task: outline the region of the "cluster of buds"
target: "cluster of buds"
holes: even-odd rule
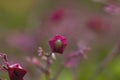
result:
[[[46,53],[40,46],[38,49],[38,56],[40,56],[42,60],[47,61],[48,64],[51,64],[53,61],[54,60],[56,59],[55,53]]]
[[[63,52],[67,44],[66,39],[64,36],[57,35],[55,36],[47,42],[49,42],[49,44],[51,51],[50,53],[46,53],[40,46],[38,49],[38,54],[41,58],[42,59],[46,60],[49,62],[53,61],[50,59],[53,58],[51,59],[56,59],[56,58],[55,54],[58,53],[59,54],[63,54]],[[49,59],[50,61],[48,61]]]
[[[7,71],[9,76],[10,80],[23,80],[23,78],[25,75],[27,71],[20,66],[21,65],[17,63],[10,65],[9,64],[7,57],[5,54],[0,54],[0,56],[4,61],[5,66],[4,64],[1,68],[1,70]]]
[[[49,68],[53,61],[54,60],[56,59],[56,53],[61,54],[63,54],[65,48],[67,44],[66,39],[65,37],[58,35],[55,36],[47,42],[49,42],[49,44],[51,51],[50,53],[45,52],[42,48],[43,47],[39,47],[38,50],[38,56],[41,58],[39,59],[36,57],[32,57],[34,58],[27,57],[26,60],[30,63],[34,64],[40,71],[46,75],[46,77],[49,77],[50,75],[50,69]]]
[[[42,74],[43,72],[46,76],[47,77],[51,76],[50,75],[50,71],[47,65],[46,67],[41,60],[40,60],[36,57],[26,57],[27,62],[28,62],[37,67],[41,72]],[[47,61],[46,60],[46,62],[47,62]]]
[[[38,53],[39,57],[42,57],[39,59],[36,57],[31,57],[33,58],[28,57],[26,58],[28,62],[33,64],[43,72],[46,76],[46,77],[50,77],[50,68],[49,70],[50,65],[54,59],[56,59],[55,55],[58,54],[63,54],[65,48],[67,44],[66,38],[65,37],[60,35],[57,35],[55,36],[48,41],[49,43],[49,44],[51,51],[50,53],[46,53],[40,46],[38,49]],[[20,64],[17,63],[15,64],[10,65],[8,61],[7,56],[4,54],[0,54],[0,56],[3,60],[5,65],[1,67],[1,70],[7,71],[9,75],[10,80],[23,80],[24,75],[25,77],[26,71],[26,70],[21,67]],[[65,57],[64,55],[64,64],[61,66],[64,66],[68,68],[70,68],[75,67],[78,63],[80,58],[84,58],[85,59],[87,58],[85,52],[91,49],[85,45],[81,44],[80,43],[79,49],[78,49],[75,51],[71,53],[66,55]],[[58,72],[55,77],[56,79],[57,74],[59,74]],[[53,79],[54,80],[54,76]]]

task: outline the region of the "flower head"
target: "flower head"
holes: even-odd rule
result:
[[[64,50],[64,48],[65,48],[67,44],[66,39],[64,36],[56,35],[58,36],[55,36],[51,39],[49,40],[49,44],[52,51],[52,52],[56,52],[62,54]]]
[[[7,58],[5,54],[0,54],[0,57],[2,57],[6,66],[2,66],[2,68],[1,69],[8,72],[8,73],[10,80],[23,80],[23,78],[27,71],[20,66],[21,65],[17,63],[15,64],[9,65]]]
[[[26,70],[23,69],[20,65],[21,64],[12,64],[14,65],[10,65],[8,69],[6,69],[8,72],[10,80],[23,80],[24,75],[26,74]]]

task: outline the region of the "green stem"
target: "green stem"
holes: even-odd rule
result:
[[[53,77],[54,78],[49,79],[52,80],[57,80],[59,76],[64,69],[64,66],[62,64],[58,69]]]
[[[120,44],[119,43],[116,45],[115,46],[108,54],[108,56],[106,56],[103,60],[102,62],[101,60],[101,62],[96,69],[94,73],[93,71],[93,73],[89,80],[95,80],[95,78],[96,78],[98,74],[100,74],[107,65],[109,63],[116,57],[117,57],[120,51]]]

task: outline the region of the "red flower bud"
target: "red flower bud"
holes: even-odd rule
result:
[[[21,64],[15,64],[11,65],[6,69],[8,72],[10,80],[23,80],[24,75],[26,74],[26,70],[23,69],[20,65]]]
[[[10,80],[23,80],[24,75],[26,74],[26,70],[21,67],[20,64],[16,63],[18,64],[15,64],[9,65],[8,58],[7,60],[7,55],[5,54],[0,54],[0,56],[4,61],[5,66],[4,64],[1,68],[1,69],[8,72],[8,73]]]
[[[49,44],[52,51],[52,52],[56,52],[62,54],[64,50],[64,48],[65,48],[67,44],[66,39],[64,36],[56,35],[58,36],[55,36],[51,39],[49,40]]]

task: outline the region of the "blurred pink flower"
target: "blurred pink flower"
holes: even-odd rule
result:
[[[74,54],[79,54],[79,52],[78,51],[74,51],[76,52],[69,53],[64,57],[65,61],[64,62],[64,66],[68,68],[70,68],[75,67],[78,63],[79,65],[80,56],[76,56],[75,58]]]
[[[92,17],[88,19],[87,23],[87,27],[92,30],[99,33],[104,33],[108,32],[110,28],[109,27],[108,23],[100,18],[98,17]]]
[[[104,6],[104,11],[109,14],[114,15],[120,14],[120,7],[116,5],[112,4],[108,4]]]
[[[62,54],[64,50],[64,48],[65,48],[67,44],[66,39],[64,36],[57,35],[55,36],[51,39],[49,40],[49,44],[52,51],[52,52],[56,52]]]
[[[12,33],[14,34],[10,34],[7,38],[6,40],[9,45],[11,46],[19,49],[26,52],[33,50],[33,49],[35,45],[35,43],[34,38],[33,38],[27,34],[21,33]]]
[[[54,11],[53,12],[51,15],[51,20],[54,21],[58,21],[62,19],[64,15],[64,13],[63,9],[58,9]]]
[[[76,67],[79,63],[81,58],[82,58],[86,59],[87,57],[85,53],[87,53],[85,52],[90,50],[90,48],[84,45],[79,46],[79,49],[78,49],[73,52],[69,53],[64,56],[64,63],[63,63],[65,67],[70,68]]]

